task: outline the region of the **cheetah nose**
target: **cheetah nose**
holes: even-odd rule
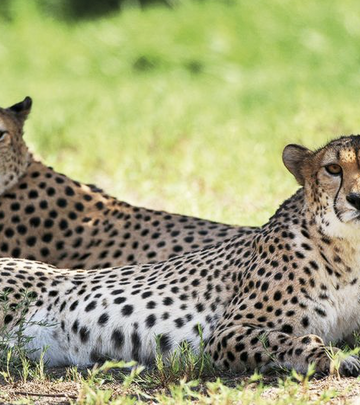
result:
[[[347,201],[354,207],[358,210],[360,210],[360,194],[356,193],[350,193],[346,198]]]

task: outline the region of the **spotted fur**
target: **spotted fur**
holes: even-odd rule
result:
[[[107,195],[95,186],[82,184],[59,173],[33,158],[23,139],[23,124],[31,109],[31,99],[27,97],[24,101],[6,109],[0,109],[0,257],[27,258],[33,260],[40,260],[63,268],[103,268],[113,266],[146,262],[156,262],[227,239],[243,231],[238,228],[205,220],[132,206]]]
[[[5,258],[0,260],[0,278],[4,307],[0,321],[14,331],[19,315],[16,308],[26,290],[35,301],[26,314],[28,324],[25,333],[35,338],[28,343],[34,357],[38,356],[42,347],[49,346],[45,356],[50,365],[88,365],[105,358],[134,359],[145,364],[154,362],[157,340],[164,357],[185,340],[197,351],[200,343],[199,326],[206,343],[206,350],[218,366],[235,370],[265,368],[275,362],[302,372],[313,362],[318,372],[327,373],[330,367],[327,345],[359,328],[360,226],[360,136],[342,137],[315,152],[293,145],[284,148],[283,161],[302,186],[293,196],[286,200],[266,225],[212,247],[175,257],[161,263],[109,268],[100,270],[68,270],[55,268],[39,262]],[[359,375],[360,361],[353,356],[341,361],[340,370],[341,375]],[[46,322],[48,326],[39,325],[39,321]]]

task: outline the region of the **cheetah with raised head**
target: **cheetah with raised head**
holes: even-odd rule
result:
[[[235,236],[229,241],[159,263],[94,270],[68,270],[55,268],[38,262],[16,259],[0,259],[0,280],[4,303],[1,322],[14,330],[19,314],[14,310],[26,289],[35,301],[26,314],[28,325],[24,333],[35,338],[29,342],[29,350],[49,346],[44,356],[50,365],[88,365],[104,358],[133,359],[146,364],[153,361],[158,346],[165,356],[185,339],[196,350],[200,346],[199,327],[206,344],[206,350],[218,366],[235,370],[267,368],[273,361],[305,373],[310,362],[315,362],[317,372],[328,373],[330,365],[326,344],[344,337],[359,328],[360,240],[360,136],[341,137],[315,152],[296,145],[286,146],[283,155],[284,163],[302,187],[290,198],[285,201],[270,220],[252,234]],[[341,375],[359,375],[360,363],[355,356],[341,361],[340,370]],[[41,326],[37,321],[46,322],[49,326]],[[39,356],[40,349],[32,354]]]
[[[241,232],[252,231],[196,218],[172,214],[162,211],[155,211],[132,206],[107,195],[95,186],[82,184],[56,172],[33,158],[23,139],[23,128],[25,120],[30,113],[32,102],[29,97],[7,109],[0,108],[0,256],[41,260],[59,267],[70,268],[101,268],[120,265],[159,261],[227,239]]]

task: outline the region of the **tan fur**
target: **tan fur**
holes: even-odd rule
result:
[[[8,109],[0,109],[0,251],[0,256],[41,260],[60,267],[73,268],[102,268],[111,266],[149,262],[154,263],[190,251],[211,245],[247,230],[206,220],[133,206],[109,196],[96,187],[79,183],[35,160],[29,152],[23,138],[23,123],[30,111],[31,103],[28,98]],[[3,139],[1,131],[5,132]]]
[[[200,345],[199,326],[206,344],[205,350],[219,367],[235,370],[264,369],[274,363],[306,372],[310,363],[314,363],[317,373],[328,373],[330,369],[329,342],[344,338],[359,327],[360,251],[360,225],[358,200],[348,201],[350,193],[358,193],[360,174],[359,159],[360,135],[334,141],[292,166],[292,170],[303,175],[304,187],[283,203],[267,224],[200,251],[186,254],[159,263],[94,270],[75,270],[58,269],[42,264],[24,260],[0,259],[1,288],[6,296],[3,301],[8,305],[19,303],[26,291],[33,297],[34,303],[26,314],[27,326],[25,333],[35,338],[28,345],[36,359],[44,346],[50,346],[44,355],[50,365],[87,365],[108,358],[129,360],[134,359],[145,364],[154,362],[157,340],[161,352],[166,356],[185,340],[197,351]],[[353,356],[340,361],[340,375],[360,375],[360,361]],[[19,315],[15,309],[5,314],[4,323],[14,332]],[[332,175],[328,165],[339,165],[342,174]],[[48,326],[38,325],[47,321]]]

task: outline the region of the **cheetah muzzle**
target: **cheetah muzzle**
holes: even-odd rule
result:
[[[34,300],[25,317],[30,322],[25,334],[34,337],[29,344],[29,349],[40,349],[32,355],[37,357],[44,346],[48,346],[45,357],[49,365],[88,365],[100,358],[133,359],[146,364],[154,361],[157,345],[165,357],[183,341],[187,341],[196,351],[200,345],[199,326],[205,341],[207,352],[218,366],[232,370],[261,369],[273,362],[305,373],[310,363],[314,363],[318,373],[328,373],[332,366],[329,356],[329,343],[343,338],[359,328],[360,246],[359,202],[360,190],[360,136],[341,137],[315,152],[296,145],[286,146],[283,155],[284,163],[302,187],[280,207],[267,223],[248,234],[242,234],[220,244],[158,263],[93,270],[62,270],[42,263],[18,259],[0,259],[1,285],[7,308],[15,308],[26,290],[33,295]],[[343,375],[360,375],[360,362],[355,356],[341,361],[339,372]],[[2,322],[9,328],[15,331],[18,314],[10,309],[2,312]],[[48,327],[39,325],[39,321],[49,323]]]

